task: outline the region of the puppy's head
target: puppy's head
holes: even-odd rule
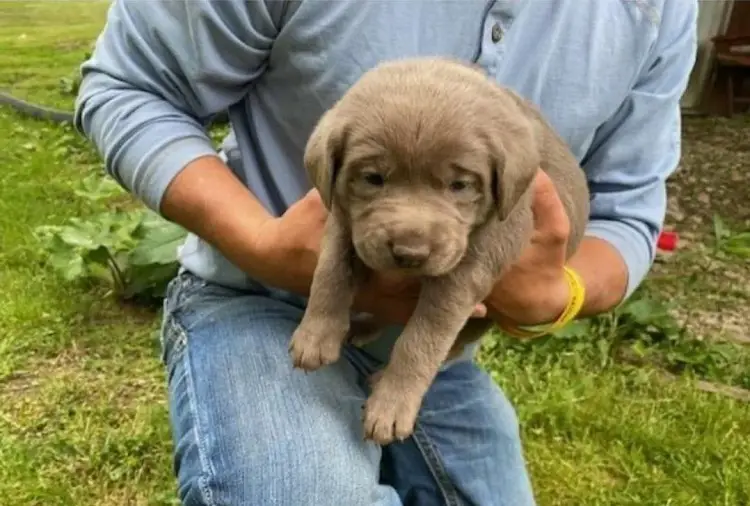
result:
[[[304,158],[305,167],[327,206],[338,206],[348,219],[356,252],[367,266],[378,271],[404,270],[416,275],[439,276],[452,270],[466,253],[473,233],[495,213],[504,220],[529,186],[539,165],[539,157],[531,125],[522,114],[516,100],[474,68],[452,61],[440,59],[409,59],[382,64],[364,75],[319,121],[309,139]]]

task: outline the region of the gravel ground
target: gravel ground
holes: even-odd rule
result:
[[[683,127],[683,153],[681,166],[668,183],[669,204],[665,228],[679,233],[678,249],[673,255],[660,254],[651,276],[656,287],[673,300],[676,313],[698,339],[727,339],[750,343],[750,314],[750,256],[725,254],[717,241],[717,216],[733,235],[750,231],[750,203],[748,188],[750,156],[750,114],[729,119],[720,117],[685,117]],[[750,249],[750,241],[745,241],[746,247]]]

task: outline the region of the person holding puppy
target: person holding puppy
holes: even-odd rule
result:
[[[388,358],[389,337],[365,349],[348,348],[338,362],[308,375],[293,370],[288,353],[289,340],[301,318],[317,259],[326,210],[302,169],[302,152],[316,120],[368,69],[383,61],[407,57],[441,55],[480,65],[491,77],[535,103],[569,146],[585,171],[591,192],[591,214],[586,236],[572,259],[564,261],[570,224],[550,179],[540,170],[534,184],[535,233],[520,261],[501,279],[475,316],[490,315],[506,331],[524,336],[523,326],[557,322],[575,296],[584,300],[574,316],[594,315],[611,309],[634,292],[650,268],[666,208],[665,181],[680,160],[680,99],[692,69],[696,47],[697,2],[672,0],[446,1],[387,2],[259,0],[119,0],[113,3],[91,58],[82,65],[82,81],[76,104],[76,125],[101,151],[108,173],[149,207],[191,232],[178,254],[183,268],[168,288],[161,334],[180,499],[184,505],[394,506],[399,505],[533,505],[534,499],[513,406],[469,354],[445,365],[427,394],[414,436],[384,447],[363,440],[360,420],[368,373]],[[392,325],[395,335],[413,310],[419,288],[412,279],[376,278],[357,295],[356,308]],[[228,109],[232,129],[218,153],[204,130],[206,122]],[[575,272],[581,284],[572,291],[565,272]]]

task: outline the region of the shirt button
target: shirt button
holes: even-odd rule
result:
[[[503,31],[501,27],[498,23],[496,23],[492,26],[491,33],[491,39],[493,43],[497,43],[502,39],[503,35]]]

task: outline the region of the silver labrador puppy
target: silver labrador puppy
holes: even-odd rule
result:
[[[332,108],[322,115],[307,144],[303,162],[329,213],[306,312],[289,345],[295,367],[310,371],[335,361],[354,328],[350,319],[354,293],[371,271],[397,271],[420,277],[422,287],[416,309],[393,348],[388,364],[378,377],[364,408],[364,437],[384,445],[411,435],[422,400],[443,362],[486,333],[492,325],[489,319],[468,319],[477,303],[485,299],[504,270],[518,259],[532,232],[531,187],[538,167],[545,171],[555,184],[572,224],[567,254],[578,248],[589,214],[589,194],[584,174],[571,152],[532,104],[487,78],[479,69],[444,58],[414,58],[386,62],[365,73]]]

